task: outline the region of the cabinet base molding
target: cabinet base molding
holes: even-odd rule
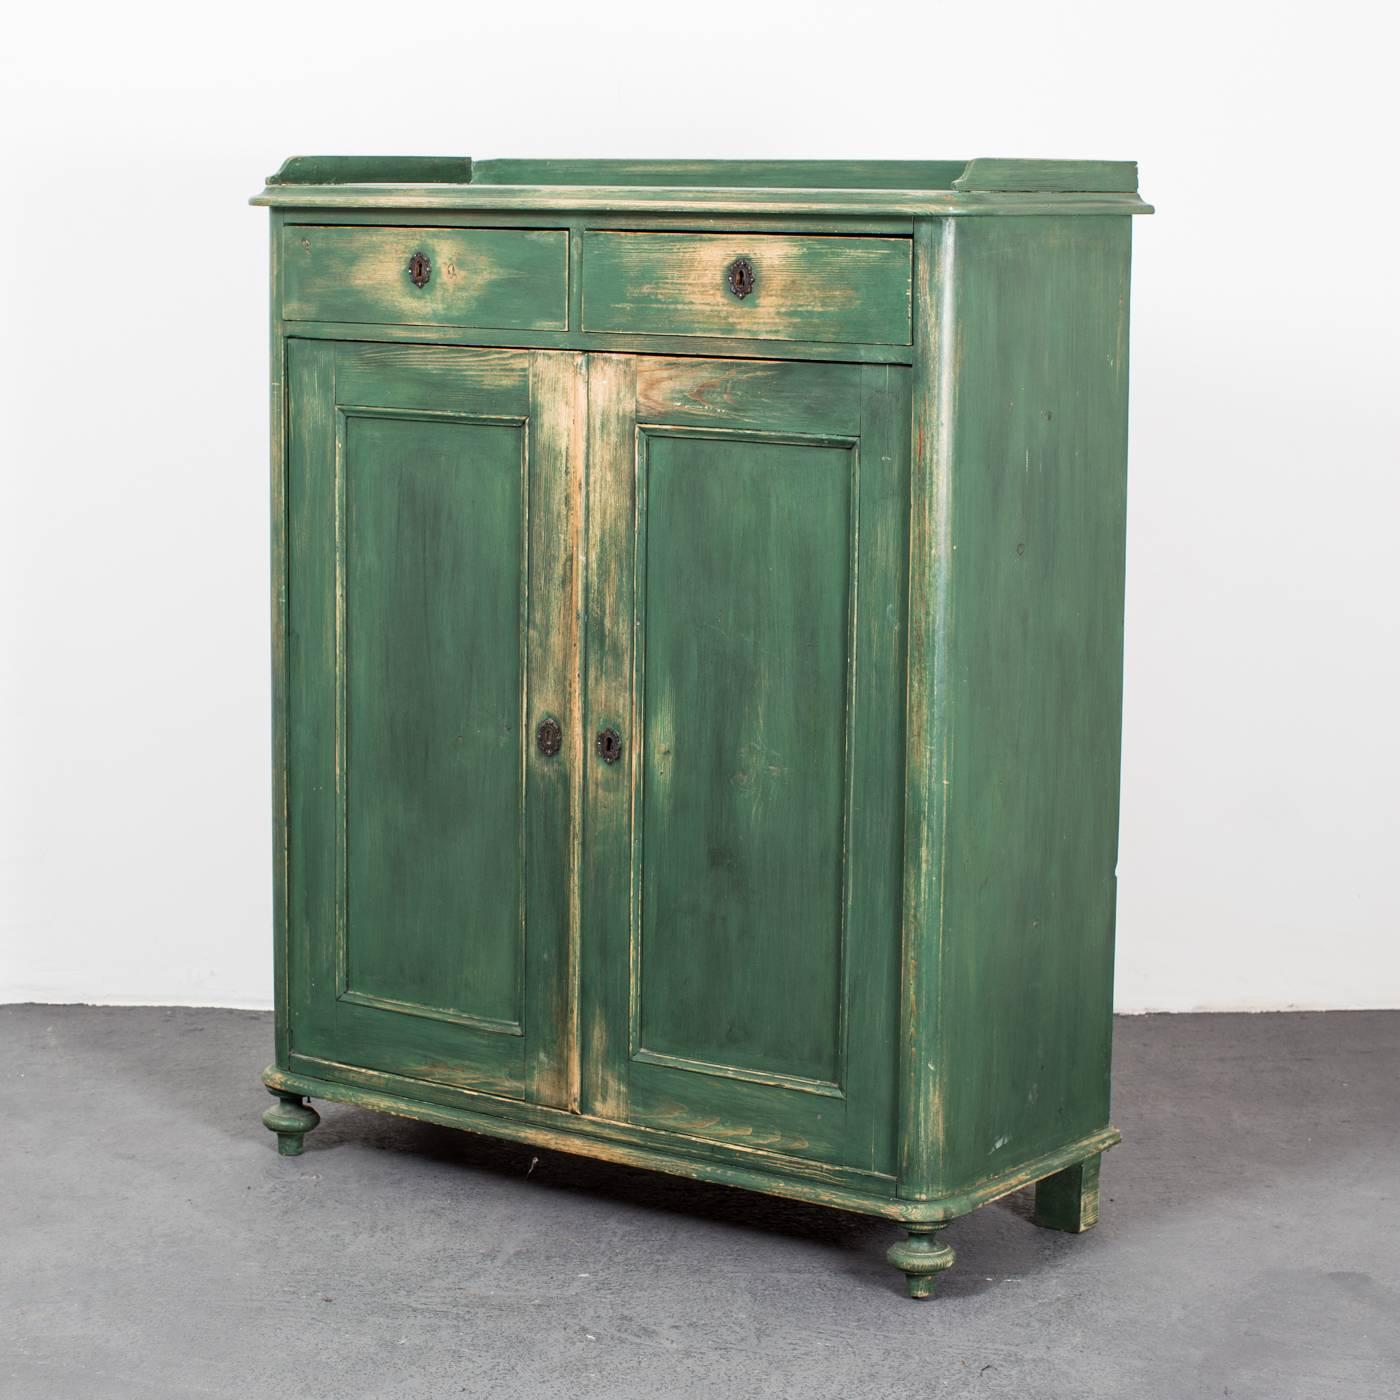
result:
[[[711,1159],[712,1144],[552,1109],[463,1093],[473,1106],[447,1105],[270,1067],[263,1074],[263,1082],[286,1103],[315,1098],[549,1149],[883,1218],[920,1231],[943,1226],[985,1204],[1092,1161],[1095,1184],[1099,1155],[1121,1141],[1121,1133],[1112,1125],[967,1188],[917,1201],[898,1197],[892,1177],[844,1171],[845,1184],[814,1178],[813,1163],[735,1148],[731,1154],[755,1159],[753,1165]],[[862,1188],[849,1182],[865,1174],[871,1184]],[[531,1122],[510,1115],[517,1112],[529,1114]],[[933,1272],[949,1267],[950,1257]],[[280,1111],[275,1105],[263,1120]]]

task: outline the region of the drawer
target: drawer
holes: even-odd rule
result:
[[[568,231],[562,230],[403,228],[292,225],[284,230],[282,253],[282,315],[288,320],[464,326],[500,329],[563,330],[567,324]]]
[[[911,239],[899,237],[797,236],[750,234],[702,235],[644,232],[593,231],[584,235],[582,327],[585,331],[903,345],[911,343]]]

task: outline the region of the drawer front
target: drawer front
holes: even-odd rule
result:
[[[463,326],[498,329],[562,330],[567,323],[568,232],[555,230],[339,227],[300,225],[283,230],[283,317],[288,320]]]
[[[587,331],[899,345],[911,344],[911,239],[896,237],[718,235],[596,231],[584,235],[582,328]]]

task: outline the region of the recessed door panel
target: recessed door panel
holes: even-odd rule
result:
[[[380,414],[355,408],[341,415],[345,507],[342,558],[345,710],[343,790],[345,825],[344,995],[371,1003],[415,1007],[520,1029],[523,941],[523,765],[525,434],[522,424]]]
[[[643,430],[640,452],[646,518],[637,581],[643,624],[640,656],[642,745],[639,1048],[650,1055],[838,1086],[841,1077],[846,731],[852,610],[850,579],[852,493],[859,456],[854,445]]]

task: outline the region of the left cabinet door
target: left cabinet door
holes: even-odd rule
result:
[[[577,774],[577,505],[585,386],[579,357],[564,353],[293,341],[288,341],[285,546],[279,568],[285,619],[285,980],[291,1068],[369,1083],[393,1076],[563,1107],[569,1102],[567,999]]]

